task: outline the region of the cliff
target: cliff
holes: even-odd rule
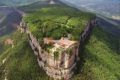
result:
[[[59,18],[62,19],[60,15],[63,15],[64,13],[64,16],[68,14],[62,12],[63,11],[64,11],[64,8],[66,8],[65,11],[66,10],[70,11],[74,9],[68,8],[68,10],[66,7],[61,8],[61,12],[56,15],[58,16],[58,19],[56,21],[50,20],[47,18],[48,15],[51,19],[52,18],[54,17],[54,8],[55,10],[59,8],[56,8],[52,7],[50,10],[50,8],[46,8],[44,12],[44,9],[40,9],[43,11],[38,15],[42,15],[40,18],[40,20],[36,20],[38,18],[35,18],[35,21],[33,24],[30,23],[26,21],[22,21],[20,24],[20,27],[21,33],[24,32],[25,32],[29,35],[28,36],[29,43],[31,47],[34,52],[35,56],[36,55],[39,66],[43,68],[47,75],[54,78],[55,79],[69,79],[73,76],[74,72],[75,68],[76,70],[76,65],[79,60],[79,49],[82,43],[84,43],[84,42],[90,34],[90,33],[95,25],[96,21],[91,19],[88,19],[88,22],[83,25],[85,27],[77,27],[82,23],[77,22],[78,25],[74,24],[72,24],[68,21],[76,21],[80,19],[77,19],[77,16],[72,17],[74,16],[71,14],[68,15],[72,15],[69,17],[70,16],[63,18],[67,21],[66,22],[62,22],[59,20],[58,20]],[[35,25],[36,24],[40,21],[41,22],[43,18],[44,19],[44,21],[49,20],[48,21],[49,25],[47,23],[48,22],[42,22],[44,23],[39,25]],[[70,33],[66,32],[71,30],[73,30],[73,33],[69,32]],[[38,33],[40,32],[37,33],[38,30],[42,32]],[[47,15],[47,16],[43,16],[43,14],[46,15]],[[56,29],[60,30],[57,32],[54,31],[58,31]],[[46,17],[46,19],[46,20],[44,18],[42,17]],[[53,33],[51,33],[49,32],[52,31]],[[68,25],[68,23],[70,24],[72,25]],[[32,26],[34,26],[36,26],[35,27],[31,27]],[[71,29],[72,27],[73,25],[73,29]],[[53,36],[53,34],[57,34]],[[48,12],[45,11],[48,10]],[[42,25],[41,26],[41,29],[40,26],[40,25]],[[49,27],[51,28],[49,29],[48,27]],[[75,13],[78,14],[80,13]],[[83,19],[84,21],[84,16]],[[74,34],[77,33],[76,35]],[[27,22],[27,24],[25,23]],[[31,24],[31,26],[29,25]],[[77,31],[78,29],[78,33]],[[80,34],[81,32],[81,36]],[[49,13],[50,12],[52,13]],[[50,24],[51,23],[53,24]],[[37,27],[38,26],[38,29]],[[49,31],[46,31],[47,30]],[[74,32],[75,31],[77,32]],[[75,36],[77,37],[74,37]]]
[[[79,46],[83,46],[79,44],[85,43],[84,42],[90,34],[92,30],[95,25],[95,20],[92,20],[92,21],[88,23],[85,29],[80,37],[80,43],[77,43],[73,44],[72,48],[70,49],[72,49],[72,53],[70,54],[65,51],[62,52],[57,54],[57,59],[55,59],[54,55],[50,53],[49,53],[43,49],[42,48],[40,44],[39,43],[39,42],[35,36],[33,36],[33,35],[29,30],[23,21],[22,23],[21,21],[20,30],[21,28],[21,32],[26,32],[28,35],[29,40],[28,38],[31,47],[34,52],[35,56],[36,55],[39,66],[43,68],[46,72],[46,74],[50,76],[51,77],[58,79],[70,79],[74,73],[74,70],[78,60],[79,60],[79,58],[78,54],[79,54],[78,50]],[[69,41],[68,39],[67,42]]]

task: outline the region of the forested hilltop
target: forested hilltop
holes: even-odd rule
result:
[[[62,37],[68,37],[66,36],[70,35],[70,40],[79,40],[80,36],[80,35],[84,30],[89,22],[96,17],[94,16],[96,15],[89,13],[80,11],[76,9],[66,6],[56,5],[58,6],[54,5],[56,6],[51,6],[43,8],[39,9],[41,10],[35,11],[27,15],[23,18],[23,21],[27,24],[28,28],[36,38],[40,40],[44,38],[42,37],[51,37],[55,39],[60,39]]]

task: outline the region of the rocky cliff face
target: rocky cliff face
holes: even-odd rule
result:
[[[73,53],[70,57],[70,55],[64,52],[65,53],[58,54],[59,58],[56,60],[54,56],[54,55],[51,54],[42,49],[39,43],[35,37],[31,34],[32,33],[28,31],[29,41],[30,44],[32,49],[33,49],[34,52],[37,57],[37,60],[40,67],[44,67],[43,68],[49,76],[57,79],[67,78],[67,79],[71,78],[73,73],[72,70],[75,71],[72,69],[74,69],[76,64],[75,59],[76,53]]]
[[[39,42],[35,36],[33,36],[33,35],[29,30],[27,26],[24,22],[21,22],[19,30],[20,28],[21,32],[26,32],[28,35],[28,39],[31,47],[34,52],[35,56],[36,55],[39,66],[43,68],[46,72],[47,75],[54,78],[55,79],[70,79],[74,73],[75,68],[78,60],[79,60],[79,56],[78,56],[79,54],[80,46],[83,46],[80,44],[84,43],[84,42],[90,34],[92,30],[92,29],[95,25],[96,21],[94,20],[91,21],[87,24],[86,29],[85,29],[80,37],[80,41],[79,45],[73,45],[72,50],[74,51],[70,54],[68,53],[64,51],[64,52],[58,54],[58,58],[56,60],[53,54],[49,53],[41,47],[43,46],[39,44]]]

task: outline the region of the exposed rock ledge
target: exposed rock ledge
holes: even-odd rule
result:
[[[29,40],[28,38],[31,47],[34,52],[34,53],[37,57],[37,59],[39,66],[43,68],[47,75],[55,79],[63,79],[67,80],[71,78],[74,73],[74,70],[76,66],[77,62],[79,59],[79,54],[80,46],[83,46],[80,44],[85,43],[83,42],[87,39],[91,32],[93,28],[96,24],[96,20],[92,20],[86,25],[86,29],[83,31],[81,36],[80,37],[79,45],[77,45],[76,51],[77,52],[70,55],[66,53],[64,53],[60,54],[58,60],[55,60],[53,55],[49,54],[41,48],[41,46],[38,41],[36,37],[32,35],[32,34],[29,30],[27,26],[24,22],[23,20],[20,24],[19,30],[21,31],[22,34],[24,32],[28,34],[28,36]]]

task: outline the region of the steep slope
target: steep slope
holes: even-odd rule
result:
[[[80,74],[74,76],[73,80],[120,80],[120,68],[119,70],[120,66],[120,37],[118,36],[114,36],[106,32],[100,28],[99,27],[95,27],[92,34],[90,39],[87,43],[85,47],[84,52],[84,53],[80,55],[82,55],[83,63],[82,69],[80,70]]]
[[[14,48],[10,48],[12,47],[9,45],[4,45],[4,42],[5,38],[0,41],[1,42],[0,45],[1,43],[0,48],[1,46],[3,50],[4,47],[4,51],[0,51],[0,80],[8,79],[9,80],[42,80],[40,79],[44,80],[48,80],[48,78],[45,74],[43,70],[39,68],[38,64],[37,66],[37,61],[33,53],[33,52],[30,47],[27,40],[27,36],[24,34],[22,34],[18,31],[14,33],[10,36],[6,38],[10,38],[14,40],[14,44],[15,44]]]

